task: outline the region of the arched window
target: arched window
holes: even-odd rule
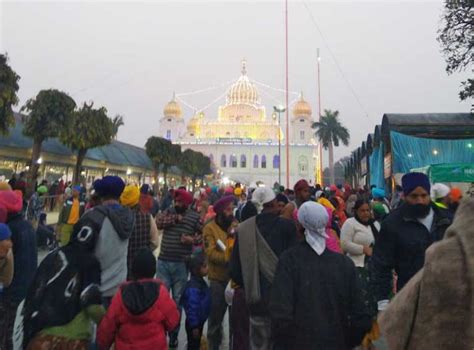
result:
[[[229,160],[230,166],[230,167],[235,168],[237,168],[237,158],[235,154],[234,154],[230,156],[230,162]]]
[[[266,168],[266,156],[264,155],[262,155],[261,162],[261,168]]]
[[[246,168],[246,156],[242,154],[240,160],[240,167],[242,168]]]
[[[226,167],[227,165],[226,155],[224,153],[221,157],[221,167]]]
[[[258,168],[259,163],[259,159],[258,155],[254,155],[253,162],[253,168]]]
[[[275,169],[279,168],[280,164],[280,159],[279,155],[275,155],[273,158],[273,168]]]
[[[302,175],[307,173],[308,171],[308,160],[306,156],[300,156],[298,159],[298,166],[299,174]]]

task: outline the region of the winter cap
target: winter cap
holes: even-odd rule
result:
[[[185,206],[188,207],[192,204],[193,200],[193,198],[191,194],[187,191],[184,189],[179,189],[174,192],[174,196],[175,200],[179,200],[182,201]]]
[[[136,280],[140,279],[149,278],[153,278],[156,273],[156,259],[151,250],[147,248],[142,248],[137,254],[133,260],[132,265],[131,271],[132,275]]]
[[[6,240],[11,238],[11,231],[9,227],[9,226],[4,223],[0,223],[0,241]]]
[[[296,183],[294,187],[294,191],[297,192],[299,191],[310,187],[307,181],[303,179],[301,179]]]
[[[139,202],[140,196],[140,192],[137,186],[133,185],[127,185],[122,193],[120,197],[120,202],[122,205],[130,208],[136,206]]]
[[[403,191],[405,195],[408,195],[414,190],[418,187],[422,187],[424,189],[429,193],[430,193],[430,189],[431,187],[428,176],[422,173],[416,172],[406,173],[402,178],[402,185]]]
[[[231,195],[227,195],[223,197],[214,204],[213,208],[216,214],[218,214],[222,213],[233,203],[234,199],[235,198]]]
[[[266,187],[259,187],[253,192],[252,197],[252,201],[258,206],[262,206],[272,201],[276,198],[274,191],[270,188]]]
[[[0,191],[6,191],[10,190],[11,191],[12,189],[10,185],[6,182],[2,182],[4,181],[0,182]]]
[[[385,197],[385,190],[378,188],[373,188],[372,190],[372,194],[373,198],[380,199]]]
[[[21,211],[23,207],[23,196],[21,191],[17,190],[13,191],[0,191],[0,206],[4,207],[6,209],[7,215],[11,213],[15,214]]]
[[[441,183],[437,183],[433,185],[431,189],[431,198],[435,199],[435,200],[443,198],[449,195],[451,190],[450,189],[447,185]]]
[[[95,181],[93,186],[96,193],[101,197],[110,197],[115,199],[119,199],[125,187],[125,183],[120,177],[116,176],[106,176],[101,179]]]

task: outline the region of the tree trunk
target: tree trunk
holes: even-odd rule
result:
[[[28,183],[26,191],[27,199],[33,194],[36,189],[35,187],[38,176],[38,172],[40,164],[38,164],[38,160],[40,157],[42,145],[42,140],[34,140],[32,148],[32,156],[29,173],[28,174]]]
[[[154,178],[155,182],[153,188],[153,192],[154,190],[155,195],[158,195],[159,187],[159,173],[157,169],[155,169],[154,172]]]
[[[74,170],[72,184],[76,185],[80,184],[80,178],[82,170],[82,167],[83,161],[87,152],[87,149],[80,149],[78,151],[76,163]]]
[[[196,177],[197,176],[193,175],[192,180],[192,193],[196,192],[195,191]]]
[[[335,184],[335,180],[334,161],[334,147],[332,142],[330,142],[329,145],[328,149],[329,157],[329,162],[330,180],[330,185],[331,185]]]
[[[168,190],[167,179],[168,171],[168,167],[165,166],[163,169],[164,184],[164,188],[166,192]]]

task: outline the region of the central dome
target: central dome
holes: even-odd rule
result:
[[[242,60],[242,66],[241,75],[237,81],[231,86],[227,94],[226,103],[227,105],[246,104],[256,106],[260,104],[260,101],[258,91],[256,87],[249,79],[247,75],[246,66],[246,61]]]

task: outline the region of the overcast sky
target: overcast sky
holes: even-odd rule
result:
[[[181,93],[214,86],[239,78],[241,58],[246,58],[249,77],[276,88],[284,88],[284,2],[204,2],[200,1],[180,2],[9,2],[1,1],[0,5],[1,23],[0,48],[9,55],[11,65],[20,76],[20,106],[41,89],[56,88],[69,93],[78,103],[93,100],[97,106],[104,105],[112,116],[118,113],[124,115],[125,126],[120,129],[119,139],[142,147],[149,136],[156,134],[163,107],[175,91]],[[336,158],[346,155],[360,144],[381,120],[383,113],[452,112],[468,112],[469,104],[458,101],[459,83],[468,73],[447,76],[436,37],[443,5],[441,1],[370,2],[350,1],[306,2],[289,0],[289,91],[303,91],[313,110],[317,110],[316,49],[321,48],[321,85],[322,109],[339,109],[342,121],[351,132],[351,147],[336,149]],[[199,108],[205,106],[225,91],[223,87],[205,93],[186,97],[187,102]],[[311,19],[305,4],[309,7],[328,45],[344,74],[344,79]],[[270,111],[275,102],[263,95],[263,101]],[[216,116],[217,103],[206,111],[207,116]],[[276,99],[283,99],[283,95],[267,89]],[[185,118],[190,118],[192,111],[185,108]],[[348,80],[360,103],[351,91]]]

